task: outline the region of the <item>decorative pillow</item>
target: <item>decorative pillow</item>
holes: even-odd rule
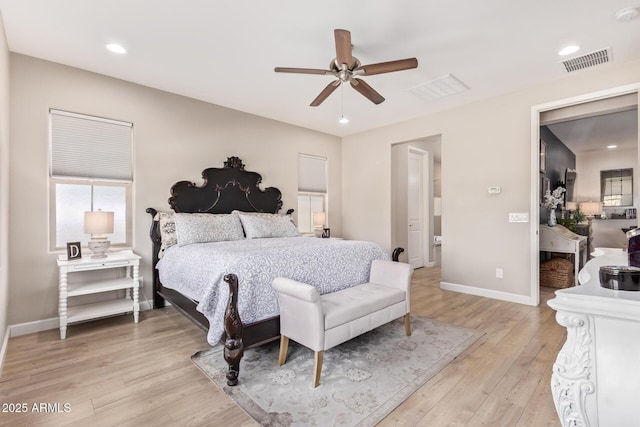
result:
[[[299,232],[288,216],[284,216],[271,214],[268,217],[264,214],[256,215],[238,214],[247,239],[260,238],[289,237],[300,236]]]
[[[234,210],[230,213],[235,214],[239,214],[258,217],[269,219],[276,218],[288,218],[295,226],[295,221],[291,215],[282,215],[273,213],[257,212],[245,212],[237,210]]]
[[[158,256],[161,259],[164,253],[167,248],[172,246],[177,243],[176,229],[175,225],[174,214],[173,212],[158,212],[154,218],[154,220],[159,222],[159,227],[161,238],[161,245]]]
[[[176,213],[175,218],[177,240],[178,246],[183,246],[195,243],[200,243],[224,241],[235,240],[242,240],[244,237],[242,225],[237,215],[225,214],[191,213]]]

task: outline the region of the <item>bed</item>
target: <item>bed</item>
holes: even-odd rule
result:
[[[273,278],[280,275],[313,284],[323,294],[368,281],[368,270],[373,259],[389,259],[388,255],[378,245],[367,242],[301,237],[290,220],[291,209],[283,215],[278,214],[282,207],[281,192],[275,187],[259,188],[262,178],[258,173],[247,171],[239,157],[229,157],[222,168],[209,168],[202,171],[203,185],[181,180],[172,186],[169,202],[172,212],[164,212],[151,208],[146,210],[153,218],[150,234],[153,245],[153,264],[154,308],[164,307],[167,300],[206,332],[211,346],[224,339],[224,356],[229,366],[227,377],[229,386],[237,384],[240,361],[245,347],[261,344],[279,338],[279,316],[276,295],[270,285]],[[402,249],[398,247],[391,256],[396,261]]]

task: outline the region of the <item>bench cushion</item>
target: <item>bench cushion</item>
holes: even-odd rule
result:
[[[367,283],[345,289],[340,291],[327,294],[321,296],[322,309],[325,314],[325,330],[331,329],[366,315],[385,308],[405,300],[405,291],[373,283]]]

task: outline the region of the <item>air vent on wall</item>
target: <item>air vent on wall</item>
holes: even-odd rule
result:
[[[594,66],[610,62],[612,59],[611,48],[609,47],[604,49],[566,60],[562,62],[567,72],[571,72],[580,70]]]

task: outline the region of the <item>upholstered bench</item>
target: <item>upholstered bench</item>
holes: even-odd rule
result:
[[[372,263],[369,282],[321,296],[313,286],[290,279],[281,277],[274,279],[272,285],[278,294],[280,309],[280,326],[281,338],[279,360],[279,366],[285,364],[289,338],[315,351],[315,363],[312,383],[314,388],[319,385],[324,351],[398,318],[403,317],[407,336],[411,336],[410,315],[410,283],[413,270],[409,264],[382,260],[376,260]]]

